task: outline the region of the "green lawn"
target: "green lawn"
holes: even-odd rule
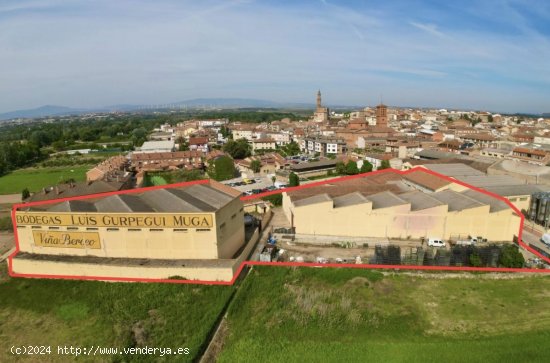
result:
[[[224,349],[219,357],[222,362],[385,362],[547,362],[550,355],[550,278],[535,276],[513,279],[489,279],[424,278],[401,274],[385,276],[378,272],[364,270],[267,267],[255,267],[237,294],[229,310],[228,321],[229,330]]]
[[[148,172],[144,180],[143,186],[153,186],[171,184],[190,181],[199,180],[206,178],[203,172],[199,170],[175,170],[173,171]]]
[[[11,194],[20,193],[26,187],[32,192],[40,191],[44,187],[54,185],[65,180],[72,178],[78,181],[82,181],[86,180],[86,173],[93,165],[79,165],[77,166],[53,167],[45,167],[20,169],[0,177],[0,194]]]
[[[140,355],[88,357],[79,357],[78,361],[95,362],[193,362],[220,312],[232,293],[233,286],[205,286],[178,284],[128,283],[27,279],[13,279],[6,277],[5,266],[0,272],[0,362],[20,361],[9,353],[10,346],[33,345],[51,345],[55,351],[49,356],[34,357],[41,362],[60,362],[75,361],[74,357],[57,355],[57,346],[69,345],[84,347],[96,346],[113,347],[151,347],[190,348],[190,354],[164,357]]]

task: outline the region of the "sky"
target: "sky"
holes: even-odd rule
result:
[[[546,0],[453,0],[341,1],[330,0],[304,1],[200,0],[1,0],[0,5],[0,112],[51,105],[85,108],[122,104],[165,104],[196,98],[252,98],[283,102],[315,102],[316,90],[321,89],[325,105],[374,105],[382,101],[388,105],[535,113],[550,112],[550,2]]]

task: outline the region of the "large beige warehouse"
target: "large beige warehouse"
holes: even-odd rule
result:
[[[184,187],[151,190],[138,193],[116,195],[44,205],[15,212],[20,252],[13,260],[13,271],[17,273],[152,278],[167,278],[171,276],[180,276],[191,279],[212,280],[230,280],[233,276],[234,261],[245,242],[243,202],[239,199],[240,192],[210,180],[207,184],[196,184]]]
[[[403,176],[392,172],[346,181],[329,183],[325,185],[283,194],[283,209],[295,232],[300,235],[416,239],[434,237],[445,238],[465,238],[469,236],[480,236],[494,242],[511,242],[519,230],[520,218],[505,202],[484,194],[462,187],[457,188],[446,180],[419,170]]]

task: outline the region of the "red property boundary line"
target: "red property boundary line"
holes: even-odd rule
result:
[[[208,179],[203,180],[119,191],[56,199],[43,201],[13,204],[11,215],[13,221],[16,249],[8,258],[8,270],[11,277],[58,279],[93,280],[127,282],[154,282],[184,284],[222,285],[233,285],[245,266],[265,265],[270,266],[294,266],[317,267],[355,268],[370,269],[401,270],[442,271],[493,272],[550,273],[550,269],[473,267],[443,266],[396,265],[362,264],[338,264],[334,263],[328,264],[300,262],[277,262],[243,261],[238,268],[231,281],[185,280],[168,279],[134,278],[99,276],[60,275],[42,274],[25,274],[13,272],[13,260],[19,252],[19,242],[15,214],[18,208],[57,203],[65,201],[89,199],[121,194],[137,193],[159,189],[171,188],[199,184],[209,184]],[[414,172],[424,172],[490,196],[506,203],[520,218],[520,227],[518,235],[518,244],[523,248],[549,263],[550,259],[533,249],[523,242],[522,235],[525,219],[522,213],[509,201],[505,198],[488,191],[421,167],[417,167],[406,171],[401,171],[394,169],[386,169],[360,174],[330,179],[276,191],[271,191],[255,195],[240,197],[242,201],[252,200],[271,195],[312,187],[385,173],[393,173],[404,175]]]

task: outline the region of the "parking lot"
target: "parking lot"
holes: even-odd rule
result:
[[[259,193],[277,189],[274,185],[271,179],[266,176],[261,177],[249,178],[243,178],[241,177],[229,180],[223,182],[224,184],[232,187],[246,194],[259,194]]]

